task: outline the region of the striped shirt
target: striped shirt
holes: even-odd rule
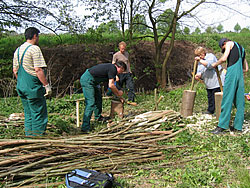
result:
[[[31,45],[33,46],[29,47],[24,56],[23,61],[23,67],[25,71],[31,75],[38,77],[37,76],[35,71],[35,67],[44,68],[42,67],[47,67],[43,56],[41,51],[40,47],[36,45]],[[25,49],[31,44],[27,42],[26,42],[20,46],[19,55],[19,64],[18,61],[18,47],[16,50],[14,54],[13,63],[13,68],[16,68],[18,71],[19,65],[20,62],[21,64],[21,58],[23,54]]]

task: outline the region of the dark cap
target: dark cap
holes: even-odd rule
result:
[[[227,38],[224,38],[220,39],[219,44],[219,46],[221,49],[225,41],[229,41],[228,40]]]

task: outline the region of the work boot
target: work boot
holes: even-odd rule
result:
[[[106,122],[111,119],[109,118],[111,117],[105,117],[101,116],[95,121]]]
[[[230,131],[233,132],[238,133],[242,133],[242,130],[235,129],[234,127],[230,126]]]
[[[202,112],[202,114],[207,114],[212,115],[213,113],[209,111],[204,111],[206,112]]]
[[[210,132],[217,135],[218,134],[224,134],[224,131],[227,130],[219,127],[217,127],[212,131]]]

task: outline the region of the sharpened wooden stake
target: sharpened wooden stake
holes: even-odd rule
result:
[[[76,102],[76,109],[77,123],[77,127],[80,127],[80,120],[79,109],[79,105],[80,101],[78,99]]]
[[[153,109],[157,109],[157,88],[155,88],[154,91],[154,96],[155,104],[155,108]]]
[[[154,110],[158,110],[158,106],[160,102],[164,97],[165,96],[160,96],[160,97],[156,103]]]

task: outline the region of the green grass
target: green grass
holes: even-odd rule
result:
[[[162,142],[159,144],[185,146],[182,148],[163,151],[166,156],[163,161],[153,162],[149,162],[142,165],[134,164],[130,164],[127,166],[130,170],[121,174],[116,175],[119,182],[125,187],[154,187],[158,188],[173,187],[183,188],[194,187],[215,187],[222,188],[226,187],[235,188],[245,188],[249,187],[250,181],[249,170],[250,162],[250,152],[249,135],[239,135],[233,136],[229,134],[218,136],[210,134],[208,130],[214,128],[217,123],[213,120],[201,131],[190,129],[182,133],[175,139]],[[83,94],[77,94],[70,97],[48,99],[47,103],[49,115],[49,124],[56,127],[55,131],[48,134],[50,136],[54,136],[63,134],[72,135],[76,134],[74,128],[76,123],[75,116],[75,103],[70,101],[78,98],[82,98]],[[179,112],[183,90],[187,89],[191,86],[188,84],[180,88],[169,92],[159,91],[157,97],[164,96],[163,100],[159,103],[159,109],[173,109]],[[137,100],[139,104],[137,107],[125,106],[126,113],[140,113],[154,109],[154,95],[153,92],[145,94],[137,94]],[[13,113],[22,112],[22,105],[19,98],[13,97],[0,100],[0,115],[6,117]],[[197,93],[194,108],[194,113],[200,112],[205,110],[207,106],[207,102],[206,91],[204,85],[200,83],[195,83],[195,89]],[[1,138],[23,138],[24,132],[22,127],[15,127],[9,126],[8,128],[0,126]],[[110,100],[104,100],[103,109],[103,113],[109,115]],[[94,128],[93,132],[97,131],[107,125],[104,124],[93,123]],[[248,74],[245,80],[246,86],[246,91],[250,90],[250,80]],[[184,118],[183,123],[196,123],[197,119],[189,120]],[[50,178],[47,182],[61,181],[61,178]],[[249,114],[250,109],[249,102],[246,102],[246,114]],[[80,102],[81,117],[83,114],[84,103]],[[173,124],[164,126],[168,127],[176,125]],[[249,115],[246,115],[246,120],[249,120]],[[60,187],[66,187],[62,184]]]
[[[116,175],[118,181],[125,187],[142,187],[146,188],[157,187],[155,188],[177,187],[181,188],[190,187],[244,188],[249,187],[250,183],[249,167],[250,165],[250,152],[249,135],[237,135],[235,136],[228,134],[221,136],[214,136],[207,131],[214,128],[218,123],[213,120],[203,127],[201,131],[190,129],[182,133],[174,139],[159,143],[166,145],[180,145],[185,147],[177,149],[163,151],[166,156],[163,161],[153,162],[149,162],[142,165],[134,164],[128,164],[130,170],[121,174]],[[49,115],[49,126],[53,125],[55,127],[48,132],[48,136],[74,135],[78,133],[75,128],[76,123],[74,99],[82,98],[84,94],[78,94],[71,97],[67,96],[63,98],[52,98],[47,100],[48,111]],[[169,92],[162,91],[158,91],[158,98],[163,94],[164,97],[158,106],[159,110],[172,109],[179,112],[183,90],[189,89],[190,85],[188,82],[185,86]],[[244,46],[249,55],[250,51],[247,38],[249,38],[250,34],[233,34],[229,33],[217,36],[213,36],[213,40],[207,43],[207,38],[204,36],[194,37],[191,39],[202,43],[204,42],[215,50],[219,51],[217,44],[219,38],[223,36],[237,41]],[[136,114],[146,112],[154,109],[154,94],[151,92],[146,94],[138,94],[136,99],[139,104],[137,107],[125,106],[125,113]],[[0,119],[4,119],[13,113],[21,113],[23,110],[20,98],[15,97],[9,98],[0,98]],[[207,102],[206,91],[204,85],[200,83],[195,83],[196,96],[195,100],[194,113],[198,113],[207,109]],[[24,133],[23,127],[19,127],[8,125],[6,126],[0,126],[0,138],[24,138]],[[110,100],[103,100],[103,114],[109,115]],[[245,120],[250,122],[250,102],[246,102],[245,107]],[[250,92],[250,72],[245,77],[245,92]],[[77,40],[81,40],[75,36],[69,36],[65,35],[63,40],[70,44]],[[47,37],[50,41],[44,41],[43,45],[51,46],[55,45],[59,42],[53,38]],[[93,122],[93,133],[107,125]],[[198,121],[195,119],[183,119],[182,123],[189,124],[194,124]],[[5,41],[0,41],[0,49],[7,57],[9,53],[1,46]],[[63,181],[58,177],[48,179],[48,182]],[[80,102],[80,115],[83,116],[84,103]],[[166,124],[165,127],[175,127],[175,124]],[[10,42],[11,46],[15,47],[15,42]],[[249,56],[247,56],[248,62],[250,62]],[[61,185],[60,188],[65,187],[65,185]],[[19,38],[19,42],[23,40]]]

